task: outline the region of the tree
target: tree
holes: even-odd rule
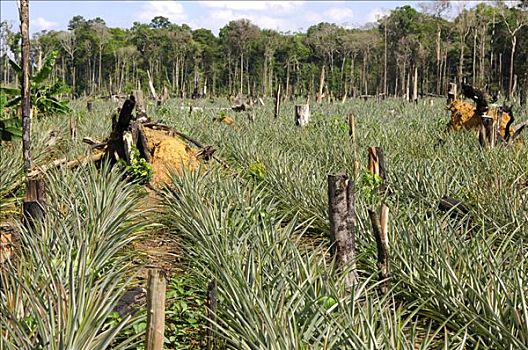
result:
[[[247,19],[241,19],[237,20],[229,21],[228,25],[220,29],[220,39],[229,47],[230,51],[238,55],[240,63],[239,78],[240,78],[239,93],[243,95],[244,79],[243,80],[244,73],[244,57],[246,54],[246,60],[251,44],[251,42],[255,40],[259,34],[260,30],[257,26],[253,24]],[[247,66],[245,70],[250,70]]]
[[[524,11],[517,9],[511,8],[507,8],[504,6],[500,6],[500,12],[504,23],[510,36],[511,43],[511,47],[509,76],[509,80],[508,97],[511,98],[514,92],[514,61],[517,43],[518,35],[519,31],[528,24],[528,13]]]
[[[29,0],[20,0],[19,14],[20,16],[20,29],[22,44],[22,65],[21,69],[22,77],[21,93],[22,105],[22,123],[23,133],[22,137],[23,145],[24,173],[27,175],[31,168],[31,156],[30,152],[31,142],[31,107],[30,84],[29,73],[30,75],[30,53],[29,30]]]

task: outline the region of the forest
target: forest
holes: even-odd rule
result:
[[[503,3],[482,3],[470,8],[455,2],[444,1],[424,3],[418,10],[408,5],[397,8],[379,20],[362,28],[347,29],[330,23],[319,23],[308,28],[306,32],[284,33],[258,27],[249,21],[242,19],[229,22],[215,36],[210,30],[171,23],[166,17],[157,16],[148,23],[136,23],[130,28],[109,28],[103,18],[86,19],[81,16],[72,17],[65,31],[45,31],[34,34],[31,40],[31,59],[37,70],[50,52],[58,51],[57,64],[53,71],[53,78],[67,83],[73,96],[100,94],[121,94],[136,88],[138,83],[147,86],[149,73],[158,91],[165,85],[175,96],[233,95],[271,96],[279,84],[286,96],[302,96],[317,92],[322,97],[341,99],[346,96],[377,95],[404,96],[411,100],[424,95],[446,95],[448,83],[465,81],[493,93],[499,92],[506,98],[517,96],[525,102],[528,83],[528,3],[524,0],[509,8]],[[16,83],[16,76],[8,63],[8,57],[20,60],[20,34],[3,21],[0,28],[2,80],[6,83]],[[453,19],[445,19],[449,10],[457,13]]]
[[[102,18],[73,17],[67,30],[30,33],[30,0],[19,0],[20,33],[6,22],[1,22],[0,93],[0,350],[182,349],[235,350],[370,349],[528,350],[528,106],[528,1],[481,3],[471,7],[455,1],[422,2],[419,7],[401,6],[363,28],[346,28],[330,23],[313,24],[306,32],[286,33],[261,28],[244,19],[230,21],[216,33],[173,23],[161,16],[128,28],[109,28]]]

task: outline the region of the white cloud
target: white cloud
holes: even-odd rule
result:
[[[351,9],[347,8],[343,8],[333,7],[323,12],[323,14],[325,21],[329,22],[338,23],[338,24],[346,20],[350,20],[354,15],[353,11]]]
[[[290,23],[283,18],[270,16],[263,14],[248,12],[235,11],[228,9],[221,9],[208,12],[206,16],[195,20],[196,23],[191,23],[191,27],[198,28],[197,23],[208,23],[208,27],[215,28],[220,28],[228,24],[229,21],[240,19],[247,19],[261,28],[281,30],[287,30]]]
[[[305,12],[303,16],[308,26],[316,24],[322,22],[335,23],[335,24],[347,27],[353,27],[352,20],[354,17],[354,13],[350,8],[342,7],[332,7],[322,12],[318,12],[310,11]]]
[[[142,12],[138,14],[138,18],[143,21],[148,21],[152,20],[155,16],[163,16],[167,18],[172,22],[177,22],[182,21],[187,19],[187,15],[184,9],[182,4],[176,1],[148,1],[143,7]]]
[[[262,11],[267,10],[273,10],[288,11],[303,5],[305,1],[200,1],[200,4],[206,7],[213,8],[219,8],[229,10],[243,11],[252,10]]]
[[[390,14],[390,10],[381,8],[376,8],[369,13],[366,18],[367,19],[366,22],[376,22],[383,17]]]
[[[34,27],[35,31],[50,30],[58,26],[58,23],[46,20],[46,19],[42,17],[39,17],[32,21],[31,20],[30,26]]]

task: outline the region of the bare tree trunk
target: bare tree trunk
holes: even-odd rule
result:
[[[243,63],[243,52],[241,52],[240,59],[240,95],[244,94],[243,93],[243,70],[244,72]]]
[[[465,44],[461,39],[460,53],[459,58],[458,76],[458,80],[459,84],[462,80],[463,76],[464,52],[465,52]]]
[[[350,76],[350,88],[351,92],[350,95],[354,97],[354,77],[355,59],[355,55],[352,55],[351,61]]]
[[[289,85],[290,79],[290,64],[289,59],[287,63],[286,81],[285,89],[284,94],[285,98],[287,98],[289,96],[290,84]]]
[[[320,76],[319,91],[317,97],[317,102],[320,103],[322,102],[322,98],[324,85],[325,79],[325,65],[323,65],[321,71]]]
[[[516,35],[513,35],[511,39],[512,49],[511,51],[510,62],[509,81],[508,96],[510,100],[513,96],[512,97],[513,90],[513,80],[514,64],[514,60],[516,47],[517,39]]]
[[[441,94],[441,81],[442,67],[441,46],[441,29],[439,24],[437,28],[436,49],[436,62],[437,72],[436,76],[437,82],[437,94]]]
[[[476,83],[476,51],[477,46],[476,43],[477,35],[477,31],[475,27],[473,37],[473,50],[472,69],[472,82],[474,86]]]
[[[387,68],[388,70],[387,62],[388,52],[387,33],[387,26],[385,23],[384,28],[384,78],[383,76],[384,82],[383,81],[384,87],[383,91],[385,96],[388,94],[387,83]]]
[[[20,0],[20,7],[19,11],[20,21],[20,27],[22,46],[22,89],[21,93],[22,103],[23,144],[24,173],[28,174],[31,167],[31,156],[30,152],[31,138],[31,107],[30,84],[30,73],[29,69],[30,59],[29,23],[29,0]]]
[[[98,75],[98,89],[99,93],[101,92],[102,78],[102,45],[100,45],[99,50],[99,58]]]
[[[413,91],[413,102],[416,102],[418,99],[418,69],[417,65],[416,64],[414,68],[414,72]]]

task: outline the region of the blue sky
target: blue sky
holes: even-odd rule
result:
[[[215,33],[232,19],[247,18],[260,27],[285,31],[304,31],[310,26],[324,21],[351,27],[360,26],[374,21],[389,10],[407,4],[418,7],[418,1],[172,1],[166,0],[144,1],[55,1],[30,0],[30,32],[34,33],[43,30],[65,30],[68,22],[74,15],[81,15],[87,19],[102,17],[110,27],[129,27],[136,21],[147,23],[154,17],[159,15],[167,17],[175,24],[187,23],[194,29],[205,28],[211,29]],[[15,29],[18,25],[17,1],[13,0],[0,0],[0,19],[9,21]]]

